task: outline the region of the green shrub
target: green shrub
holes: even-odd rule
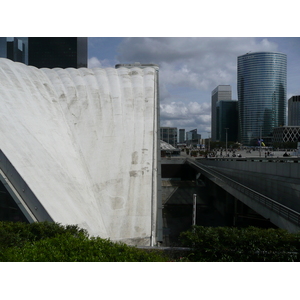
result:
[[[84,229],[80,229],[77,225],[68,225],[64,226],[58,223],[46,222],[38,222],[29,224],[20,222],[0,222],[0,250],[10,247],[21,247],[28,242],[32,242],[47,238],[53,237],[59,235],[68,233],[75,236],[88,236],[88,232]]]
[[[163,255],[153,252],[147,252],[143,250],[120,243],[115,243],[109,240],[98,237],[90,237],[85,229],[81,229],[76,225],[68,225],[64,226],[58,223],[42,222],[29,224],[18,222],[14,223],[10,222],[0,222],[0,261],[5,262],[105,262],[143,262],[166,261]]]
[[[96,238],[88,238],[84,236],[75,236],[68,233],[68,234],[61,235],[46,239],[42,239],[34,243],[27,243],[21,248],[9,248],[4,252],[3,261],[12,262],[151,262],[162,261],[166,260],[162,256],[155,253],[148,253],[145,251],[124,244],[116,243],[106,239]]]
[[[193,247],[194,251],[191,257],[194,261],[281,261],[299,261],[299,256],[297,253],[300,249],[300,234],[293,234],[281,229],[262,229],[254,227],[243,228],[211,227],[195,226],[191,231],[184,232],[180,235],[180,239],[184,246]]]

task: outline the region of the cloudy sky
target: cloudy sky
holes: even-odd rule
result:
[[[160,90],[161,126],[172,126],[189,130],[196,129],[205,138],[209,135],[211,115],[210,110],[211,92],[217,85],[231,84],[233,99],[237,99],[237,57],[251,51],[279,51],[287,54],[288,61],[287,94],[288,98],[293,95],[300,94],[300,39],[298,19],[298,11],[293,5],[275,5],[273,0],[254,0],[244,3],[236,0],[195,2],[191,0],[187,0],[183,3],[157,0],[143,3],[135,0],[122,1],[116,0],[102,2],[97,6],[94,1],[87,0],[80,5],[70,5],[69,1],[64,2],[55,0],[48,6],[46,14],[38,14],[31,9],[30,2],[21,2],[15,12],[15,2],[6,2],[3,11],[14,11],[14,19],[19,22],[11,22],[11,14],[4,14],[0,21],[7,32],[2,36],[88,36],[89,67],[113,67],[118,63],[130,63],[137,62],[158,64],[160,68]]]
[[[155,0],[142,2],[134,0],[122,1],[117,0],[97,2],[88,0],[79,3],[53,0],[50,5],[43,6],[35,1],[6,1],[2,3],[2,13],[0,21],[3,36],[89,36],[89,57],[89,67],[113,67],[118,63],[130,63],[135,62],[160,64],[161,126],[174,126],[188,130],[197,128],[205,139],[210,129],[210,108],[211,92],[218,84],[231,84],[233,99],[237,99],[236,84],[237,78],[236,73],[237,57],[251,51],[279,51],[287,54],[288,62],[288,97],[300,93],[300,38],[299,25],[299,13],[295,3],[254,0],[246,2],[236,0],[218,1],[196,1],[188,0],[181,2]],[[239,299],[242,292],[248,288],[249,280],[269,298],[277,298],[280,293],[286,297],[293,297],[297,292],[297,277],[292,265],[280,265],[280,271],[290,275],[282,279],[277,276],[278,267],[265,267],[262,272],[252,269],[252,265],[240,264],[222,268],[220,264],[209,264],[201,267],[196,276],[185,276],[180,279],[180,287],[172,294],[171,289],[160,290],[160,296],[194,297],[194,289],[189,287],[196,286],[201,280],[201,293],[210,299],[213,291],[214,298],[223,297],[228,291],[233,299]],[[103,283],[104,293],[122,296],[127,292],[131,295],[131,284],[133,280],[138,283],[140,288],[147,289],[155,273],[156,282],[163,281],[165,285],[173,284],[178,273],[193,271],[193,265],[176,265],[176,273],[170,266],[162,272],[157,272],[157,266],[153,264],[147,265],[130,265],[131,272],[129,277],[127,265],[122,269],[110,265],[101,276],[78,276],[78,272],[69,272],[70,266],[62,272],[68,283],[80,282],[81,290],[73,289],[75,298],[82,294],[92,296],[98,292],[99,280]],[[46,273],[36,279],[42,288],[46,278],[56,272],[48,269]],[[98,271],[89,265],[89,269],[80,269],[82,274],[93,274]],[[2,279],[10,278],[7,272],[16,272],[9,266]],[[236,284],[236,294],[231,293],[233,279]],[[40,274],[44,269],[39,268],[29,275]],[[280,288],[272,289],[265,288],[275,283]],[[70,289],[66,289],[64,294],[70,296]],[[115,290],[116,281],[121,288]],[[6,279],[5,284],[9,285],[12,281]],[[32,283],[23,280],[24,286]],[[216,290],[215,285],[216,280],[220,288]],[[253,293],[252,298],[256,297],[257,289]],[[293,38],[275,38],[279,36]],[[23,289],[19,289],[21,297]]]
[[[113,37],[93,37],[88,39],[88,64],[89,68],[100,67],[112,67],[119,63],[132,63],[137,62],[158,64],[160,68],[160,92],[161,126],[184,128],[188,131],[196,128],[203,138],[209,137],[211,129],[211,92],[217,85],[232,85],[232,98],[237,100],[237,57],[251,51],[276,51],[286,53],[288,63],[287,88],[287,96],[300,95],[300,38],[290,37],[277,38],[273,37],[219,37],[125,37],[121,38]]]

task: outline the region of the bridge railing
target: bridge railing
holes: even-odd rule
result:
[[[274,163],[300,163],[300,161],[299,157],[266,157],[268,158],[262,157],[234,157],[218,156],[216,157],[211,157],[207,158],[207,161],[232,161],[241,162],[239,161],[248,162],[255,162]],[[194,159],[197,161],[199,161],[199,158]],[[200,158],[201,161],[203,159],[201,158]],[[205,159],[204,161],[201,162],[205,162]]]
[[[206,166],[205,166],[198,162],[193,161],[188,158],[188,164],[193,164],[212,176],[217,178],[250,198],[259,203],[265,207],[275,212],[279,215],[293,223],[300,226],[300,213],[293,210],[288,207],[281,204],[274,200],[263,195],[248,187],[243,185],[236,181]]]

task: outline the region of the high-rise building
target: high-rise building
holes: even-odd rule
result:
[[[225,142],[226,140],[226,133],[227,135],[227,141],[232,141],[236,142],[238,139],[238,102],[235,100],[222,100],[217,102],[217,108],[216,106],[217,115],[216,120],[217,118],[217,140],[220,141]]]
[[[200,145],[201,134],[199,134],[197,133],[197,129],[194,129],[188,132],[186,132],[186,144],[187,146],[191,146],[196,147],[199,143]]]
[[[177,128],[175,127],[160,127],[160,139],[176,148],[177,146]]]
[[[179,129],[179,143],[184,143],[185,139],[185,129]]]
[[[27,64],[28,64],[28,38],[26,37],[0,37],[0,57],[2,57],[7,58],[16,62],[21,62]]]
[[[285,143],[290,142],[300,142],[300,126],[283,126],[275,128],[274,128],[273,132],[272,145],[275,147],[279,147]]]
[[[0,57],[4,57],[17,62],[20,62],[40,68],[56,68],[54,67],[65,68],[72,67],[74,68],[87,67],[87,37],[2,37],[0,40]]]
[[[232,95],[231,86],[229,85],[219,85],[212,91],[211,96],[211,140],[216,142],[217,138],[217,111],[216,113],[217,107],[217,102],[221,100],[230,100],[232,99]]]
[[[287,74],[287,58],[286,54],[275,52],[254,52],[239,56],[237,60],[238,66],[237,74],[238,76],[238,94],[239,116],[239,138],[241,143],[245,145],[256,145],[259,138],[270,138],[273,133],[273,128],[285,125],[286,117],[286,96]]]
[[[58,67],[62,68],[75,67],[73,68],[87,67],[87,38],[69,37],[28,37],[28,46],[29,50],[28,55],[28,64],[33,65],[39,68],[47,67],[48,68],[53,68]]]
[[[296,95],[298,96],[292,96],[288,101],[288,126],[300,126],[300,95]]]

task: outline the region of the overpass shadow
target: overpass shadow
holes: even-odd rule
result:
[[[196,217],[196,225],[211,227],[217,227],[232,226],[241,227],[254,226],[262,228],[278,228],[269,221],[235,198],[208,178],[195,169],[183,162],[180,164],[175,162],[173,165],[169,160],[167,164],[162,162],[162,193],[163,215],[163,246],[180,246],[180,242],[179,237],[181,232],[186,231],[191,228],[193,215],[193,195],[197,194]]]

